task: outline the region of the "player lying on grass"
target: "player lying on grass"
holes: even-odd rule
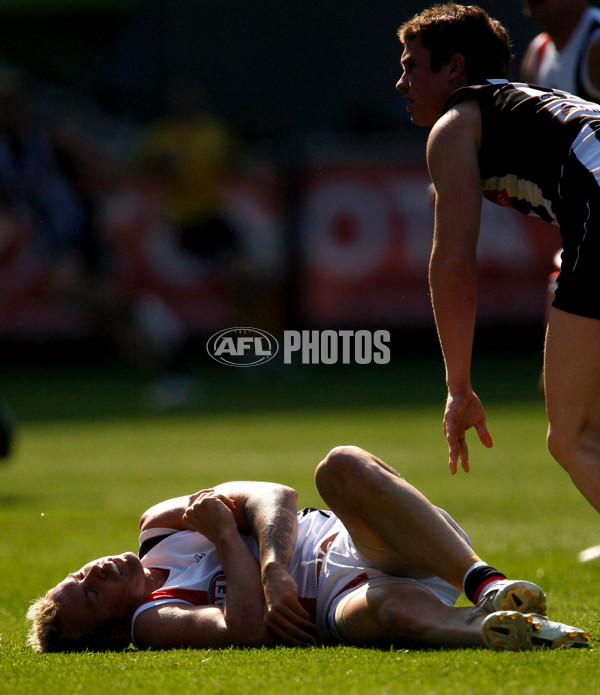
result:
[[[384,462],[358,447],[337,447],[316,467],[316,486],[330,510],[296,510],[297,495],[289,486],[256,482],[232,482],[158,504],[142,514],[139,557],[131,553],[101,558],[85,565],[32,604],[27,616],[33,621],[29,643],[39,651],[123,649],[133,642],[138,648],[221,648],[231,646],[259,647],[285,643],[405,644],[429,647],[486,647],[513,650],[588,645],[588,635],[578,629],[545,619],[546,603],[543,591],[532,582],[511,580],[479,559],[459,526]],[[453,606],[463,588],[474,607],[458,608]]]

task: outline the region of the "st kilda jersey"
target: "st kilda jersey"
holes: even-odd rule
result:
[[[161,568],[170,571],[164,586],[148,595],[133,617],[133,623],[141,612],[150,608],[170,603],[182,603],[199,606],[208,605],[223,605],[225,601],[227,582],[216,547],[202,534],[192,531],[177,531],[166,528],[152,528],[141,532],[139,556],[143,566],[147,568]],[[347,532],[333,512],[308,508],[298,513],[298,537],[289,570],[297,584],[299,601],[311,616],[315,616],[320,585],[324,583],[333,591],[342,588],[357,576],[368,578],[382,573],[377,571],[366,575],[362,567],[354,567],[351,556],[344,572],[337,568],[336,581],[324,582],[330,573],[321,570],[331,545],[338,535],[346,536]],[[244,541],[257,559],[259,555],[257,541],[251,536],[243,536]]]
[[[546,85],[576,94],[582,98],[596,102],[600,100],[600,91],[592,84],[587,65],[590,47],[600,36],[600,9],[593,7],[587,7],[565,45],[558,51],[549,34],[545,32],[538,34],[533,40],[530,46],[531,55],[526,70],[532,83]]]
[[[558,90],[502,80],[490,80],[485,84],[466,87],[456,91],[446,103],[445,111],[468,99],[476,99],[481,107],[482,139],[479,161],[483,195],[494,202],[559,225],[566,219],[570,206],[600,192],[600,105]]]

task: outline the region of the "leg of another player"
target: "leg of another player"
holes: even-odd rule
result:
[[[456,528],[418,490],[408,483],[392,468],[373,455],[357,447],[344,446],[333,449],[317,467],[315,477],[317,488],[324,500],[345,525],[362,555],[375,566],[390,574],[417,578],[428,574],[438,576],[462,591],[464,574],[479,558]]]
[[[413,582],[399,579],[379,586],[360,587],[341,600],[335,611],[335,627],[344,642],[354,644],[388,644],[394,642],[421,646],[461,648],[483,646],[482,623],[487,616],[483,611],[470,617],[468,608],[458,608],[446,605],[426,588]]]
[[[546,339],[544,371],[544,383],[549,424],[548,437],[548,450],[568,473],[579,490],[596,509],[600,512],[600,320],[582,317],[553,308],[550,315]]]

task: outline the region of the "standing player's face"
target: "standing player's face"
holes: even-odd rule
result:
[[[549,23],[552,25],[564,18],[565,14],[568,14],[572,7],[572,0],[523,0],[523,4],[524,14],[543,27]]]
[[[431,53],[423,44],[418,36],[409,41],[405,47],[401,59],[402,74],[395,88],[403,94],[413,124],[424,126],[433,126],[443,113],[443,108],[446,101],[455,88],[449,80],[447,66],[442,66],[440,70],[431,70]]]
[[[60,604],[62,625],[72,634],[81,634],[111,618],[127,619],[144,599],[146,592],[145,573],[138,557],[132,553],[101,558],[88,563],[77,572],[69,574],[67,578],[56,587],[53,598]]]

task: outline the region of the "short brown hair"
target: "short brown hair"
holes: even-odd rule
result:
[[[107,623],[92,631],[75,636],[67,636],[60,620],[59,603],[49,593],[33,601],[27,612],[27,619],[32,622],[28,635],[28,643],[35,651],[42,652],[106,651],[116,649],[111,642],[112,632],[115,626],[114,622]]]
[[[419,36],[431,55],[431,69],[438,70],[449,61],[452,55],[461,54],[465,60],[465,72],[470,84],[482,83],[487,79],[508,77],[512,58],[510,38],[506,30],[500,22],[492,18],[480,7],[472,5],[461,5],[454,3],[445,3],[436,5],[419,13],[402,25],[397,33],[402,45]]]

